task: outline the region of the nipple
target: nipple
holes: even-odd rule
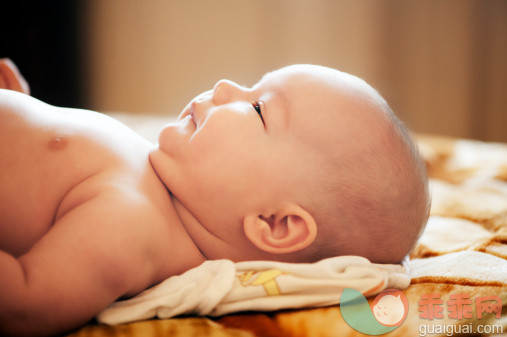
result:
[[[48,144],[48,148],[51,150],[60,150],[66,147],[67,143],[67,139],[65,137],[61,136],[58,136],[51,139]]]

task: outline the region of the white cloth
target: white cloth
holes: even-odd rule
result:
[[[408,287],[410,282],[407,268],[401,265],[386,265],[374,264],[364,258],[356,256],[341,256],[325,259],[315,263],[286,263],[266,261],[258,261],[234,263],[228,260],[220,260],[206,261],[201,265],[180,275],[172,277],[130,299],[116,302],[97,316],[97,320],[102,323],[112,325],[153,318],[168,318],[183,314],[218,316],[234,312],[251,310],[258,311],[268,311],[291,308],[303,308],[333,305],[339,303],[343,288],[353,288],[368,296],[374,295],[388,288],[404,289]]]

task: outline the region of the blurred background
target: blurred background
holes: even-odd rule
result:
[[[185,1],[153,0],[90,0],[80,1],[16,2],[3,9],[1,57],[9,57],[16,63],[31,85],[33,96],[54,105],[94,109],[103,112],[123,111],[138,114],[177,115],[192,97],[210,88],[221,78],[227,78],[244,85],[252,85],[266,72],[292,63],[312,63],[336,68],[362,77],[381,93],[400,117],[413,131],[486,140],[507,142],[507,0],[427,0],[423,1],[391,0],[189,0]]]

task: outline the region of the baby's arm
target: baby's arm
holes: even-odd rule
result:
[[[9,59],[5,58],[0,59],[0,89],[6,89],[18,91],[30,95],[30,90],[29,85],[19,71],[15,64]]]
[[[85,323],[119,297],[125,294],[139,291],[148,286],[153,276],[154,260],[149,248],[151,236],[148,227],[141,225],[145,213],[139,211],[139,200],[129,201],[123,194],[106,192],[76,207],[58,220],[48,233],[26,254],[17,259],[4,252],[0,252],[0,335],[50,335],[63,332]]]

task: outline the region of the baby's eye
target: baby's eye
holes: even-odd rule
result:
[[[255,111],[257,112],[261,119],[263,124],[265,124],[264,121],[262,114],[262,110],[261,108],[262,104],[258,102],[254,102],[253,104],[252,102],[252,105]]]

